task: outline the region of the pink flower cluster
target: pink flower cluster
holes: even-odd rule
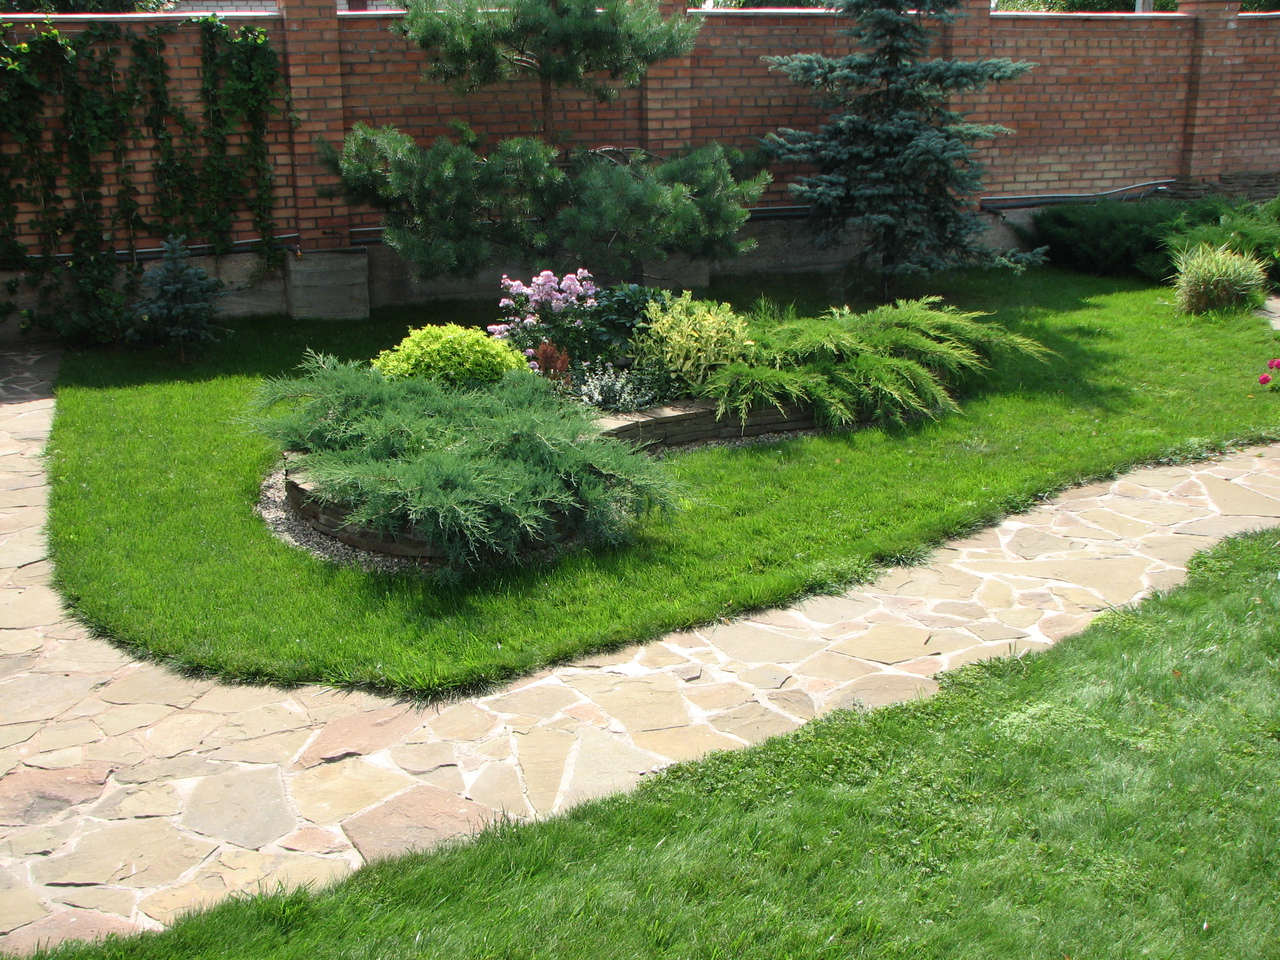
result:
[[[1258,377],[1258,384],[1265,386],[1271,384],[1274,378],[1270,373],[1264,373]],[[1280,370],[1280,358],[1269,360],[1267,365],[1269,370]]]
[[[554,315],[579,307],[589,309],[597,306],[594,297],[597,290],[587,269],[580,269],[573,273],[568,273],[558,279],[551,270],[544,270],[527,284],[504,275],[500,284],[508,295],[499,301],[499,307],[508,314],[508,323],[488,326],[488,332],[501,338],[519,324],[532,325],[542,322],[548,312]]]

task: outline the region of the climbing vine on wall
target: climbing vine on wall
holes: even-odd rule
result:
[[[233,33],[220,19],[200,20],[201,80],[199,103],[187,106],[172,97],[165,43],[173,28],[161,26],[130,34],[114,24],[99,24],[71,36],[50,27],[24,41],[15,37],[11,25],[0,24],[0,267],[24,272],[26,282],[37,288],[39,305],[26,320],[55,328],[72,338],[108,342],[128,335],[138,277],[137,238],[182,234],[221,253],[231,249],[234,226],[246,211],[260,237],[273,236],[274,180],[267,139],[269,120],[286,109],[280,61],[263,30],[246,26]],[[262,254],[275,256],[270,243],[263,243]],[[138,179],[150,184],[144,199]]]

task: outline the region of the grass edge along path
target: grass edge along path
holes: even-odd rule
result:
[[[467,843],[372,865],[332,890],[259,894],[182,920],[166,932],[89,946],[67,945],[47,955],[65,960],[501,957],[944,958],[1229,958],[1269,956],[1280,951],[1280,801],[1273,785],[1280,779],[1280,533],[1273,529],[1234,538],[1191,560],[1186,585],[1131,608],[1104,614],[1082,633],[1040,655],[977,664],[947,677],[938,696],[865,714],[841,712],[756,747],[671,768],[632,794],[599,801],[535,825],[497,825]]]
[[[973,271],[946,278],[938,290],[961,309],[986,309],[1011,328],[1039,339],[1058,354],[1050,365],[1027,360],[1001,364],[981,387],[962,397],[964,414],[912,425],[821,436],[756,447],[679,453],[670,463],[698,499],[676,517],[645,522],[631,548],[570,554],[553,565],[481,571],[456,588],[328,566],[273,540],[251,509],[271,454],[237,422],[259,377],[287,372],[307,346],[364,358],[403,335],[401,324],[251,323],[192,367],[177,369],[151,354],[70,355],[64,359],[53,438],[50,538],[60,587],[84,622],[140,654],[229,680],[332,683],[418,697],[472,690],[573,657],[865,580],[876,568],[923,556],[933,544],[994,521],[1066,486],[1165,456],[1203,453],[1229,442],[1275,438],[1277,396],[1258,389],[1254,374],[1276,350],[1275,335],[1253,316],[1212,322],[1175,315],[1159,288],[1039,269],[1014,279]],[[744,308],[758,291],[742,289]]]

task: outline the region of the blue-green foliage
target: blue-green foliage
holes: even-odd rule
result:
[[[898,276],[926,274],[970,260],[1010,264],[1013,258],[996,254],[977,242],[983,227],[968,201],[981,187],[981,168],[974,160],[974,142],[1010,134],[1000,125],[970,123],[948,105],[952,97],[1024,75],[1034,65],[1002,59],[967,61],[930,58],[937,27],[952,22],[959,14],[961,0],[839,0],[831,5],[854,24],[846,32],[860,51],[840,58],[808,53],[765,59],[797,84],[812,88],[820,104],[835,111],[827,124],[817,131],[782,129],[768,139],[776,159],[815,167],[817,172],[799,177],[790,187],[796,199],[811,208],[810,220],[820,240],[834,242],[853,234],[863,250],[858,261],[880,271],[885,302],[892,301]]]
[[[590,544],[625,543],[634,519],[652,509],[673,507],[676,493],[661,464],[620,442],[600,436],[587,408],[556,396],[550,384],[531,373],[517,370],[492,386],[460,389],[429,378],[388,379],[367,365],[311,354],[302,362],[301,377],[268,381],[256,397],[257,427],[285,450],[301,451],[294,468],[315,484],[315,494],[325,501],[351,508],[351,522],[390,532],[410,528],[441,546],[456,567],[516,556],[567,540]]]
[[[133,312],[135,320],[128,333],[129,339],[151,339],[178,344],[185,360],[185,347],[202,342],[216,342],[218,329],[213,322],[217,311],[217,299],[223,286],[222,281],[209,276],[205,270],[190,263],[184,237],[171,237],[163,243],[164,255],[162,264],[144,274],[141,285],[146,296],[134,305]]]

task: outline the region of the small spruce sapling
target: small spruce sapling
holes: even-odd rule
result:
[[[893,301],[900,276],[923,275],[968,262],[1010,266],[1039,261],[1039,255],[1001,254],[978,242],[983,226],[970,202],[981,189],[982,166],[974,160],[974,143],[1013,132],[999,125],[970,123],[949,107],[950,97],[1025,75],[1035,64],[1001,60],[926,59],[937,27],[955,20],[963,0],[833,0],[832,7],[855,24],[845,32],[862,50],[839,58],[809,53],[765,59],[795,83],[813,88],[820,103],[835,112],[818,132],[782,128],[767,141],[777,160],[813,166],[818,173],[798,178],[790,188],[797,199],[811,208],[811,221],[820,242],[834,243],[852,234],[862,243],[858,264],[878,269],[885,303]]]
[[[131,339],[154,339],[179,345],[180,362],[186,364],[186,345],[204,342],[216,342],[219,329],[213,322],[217,309],[216,298],[221,296],[223,281],[209,276],[205,270],[190,263],[184,236],[170,237],[163,243],[164,259],[160,266],[147,272],[142,278],[142,288],[147,295],[134,306],[135,323],[131,332]]]

